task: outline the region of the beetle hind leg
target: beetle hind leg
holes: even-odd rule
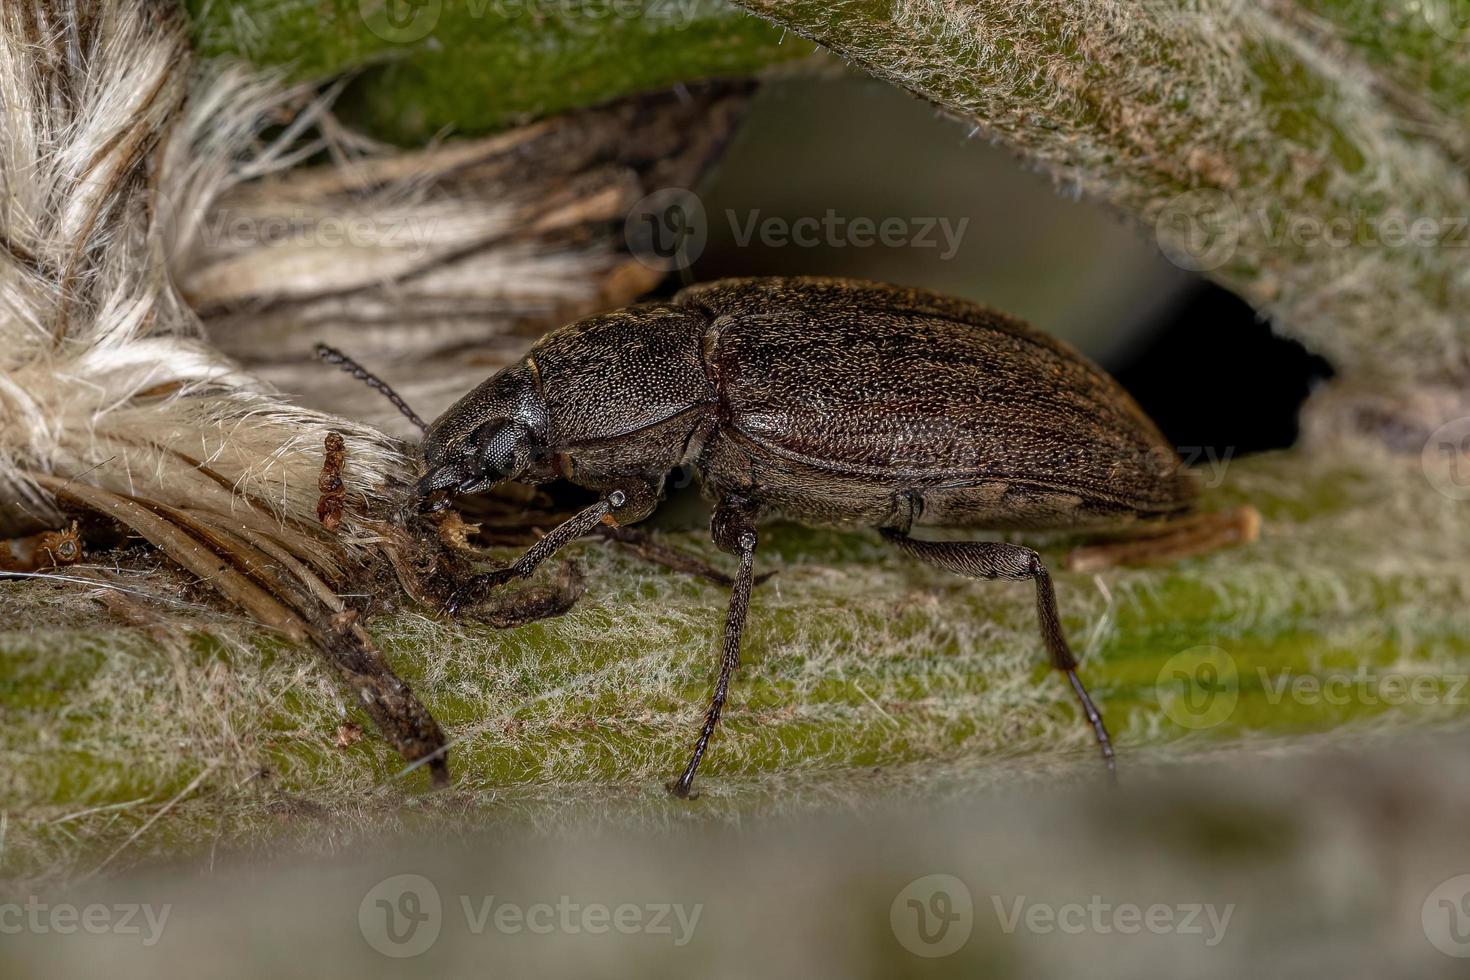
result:
[[[1062,631],[1051,579],[1038,554],[1031,549],[1003,542],[926,541],[913,538],[902,531],[889,528],[879,531],[883,536],[913,558],[965,577],[982,579],[1029,580],[1035,585],[1039,627],[1053,666],[1065,674],[1093,731],[1109,775],[1115,775],[1115,754],[1106,725],[1078,673],[1078,663]]]

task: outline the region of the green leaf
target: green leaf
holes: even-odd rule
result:
[[[1083,573],[1059,570],[1066,542],[1035,540],[1055,574],[1064,626],[1083,658],[1082,674],[1109,720],[1126,773],[1154,758],[1210,752],[1230,743],[1303,738],[1345,742],[1370,732],[1430,730],[1470,719],[1470,572],[1462,548],[1470,515],[1457,487],[1408,462],[1278,453],[1230,461],[1226,483],[1207,492],[1206,510],[1253,502],[1265,519],[1259,542],[1162,567]],[[937,792],[956,770],[1100,773],[1095,744],[1064,680],[1044,664],[1032,589],[1024,583],[972,582],[902,559],[872,532],[833,532],[784,524],[763,531],[758,568],[779,574],[756,590],[730,701],[700,776],[713,813],[741,813],[776,798],[784,808],[834,798],[873,799],[882,780],[899,780],[910,792]],[[338,725],[365,724],[307,652],[268,638],[226,644],[210,635],[213,616],[202,610],[193,642],[163,648],[146,628],[120,628],[80,601],[76,582],[0,582],[11,619],[0,633],[0,796],[9,811],[9,867],[38,873],[87,848],[105,853],[139,828],[151,812],[128,801],[169,801],[209,764],[218,767],[198,800],[178,807],[130,846],[130,860],[202,847],[225,829],[235,841],[276,839],[282,826],[260,803],[254,773],[269,770],[271,791],[310,801],[335,817],[364,805],[403,808],[425,784],[375,732],[338,747]],[[458,804],[427,820],[461,819],[518,798],[567,809],[592,799],[590,787],[616,796],[633,819],[658,820],[673,805],[661,785],[683,766],[709,699],[727,592],[589,540],[570,551],[587,567],[588,592],[567,615],[508,630],[435,619],[417,607],[370,617],[365,624],[395,667],[447,730]],[[660,531],[661,540],[725,562],[702,531]]]
[[[348,121],[377,136],[403,143],[418,143],[449,127],[466,133],[492,130],[519,119],[595,104],[636,91],[667,87],[686,80],[748,74],[773,63],[809,54],[814,46],[718,0],[234,0],[188,0],[199,50],[207,56],[240,56],[259,66],[284,66],[292,78],[311,79],[360,70],[339,106]]]

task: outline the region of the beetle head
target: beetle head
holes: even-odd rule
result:
[[[525,360],[492,376],[457,402],[427,429],[422,445],[426,471],[416,487],[423,509],[433,511],[448,506],[448,498],[439,491],[461,494],[478,493],[524,474],[535,458],[544,438],[546,409],[535,382],[534,371]]]

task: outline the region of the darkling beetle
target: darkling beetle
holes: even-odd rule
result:
[[[416,488],[422,510],[442,510],[454,494],[476,494],[507,480],[542,482],[565,477],[603,497],[551,531],[507,568],[471,579],[446,606],[451,615],[492,587],[529,574],[543,561],[602,522],[625,525],[649,517],[660,500],[668,473],[691,464],[713,504],[713,543],[738,559],[713,697],[687,767],[669,789],[686,798],[726,700],[750,599],[759,521],[776,514],[809,524],[871,526],[909,556],[966,577],[1031,581],[1035,587],[1040,631],[1053,666],[1066,674],[1111,773],[1115,755],[1106,727],[1081,680],[1061,627],[1051,579],[1035,550],[1001,541],[930,541],[909,536],[914,526],[1002,530],[1113,529],[1185,515],[1197,495],[1194,481],[1157,428],[1115,381],[1067,345],[995,310],[925,291],[846,279],[758,278],[716,281],[683,289],[668,302],[642,304],[586,318],[546,335],[518,362],[487,379],[427,427],[388,386],[330,347],[317,352],[385,393],[422,429],[425,471]]]

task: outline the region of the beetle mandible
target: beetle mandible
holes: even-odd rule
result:
[[[909,556],[962,576],[1030,581],[1035,590],[1041,636],[1053,666],[1066,674],[1111,773],[1115,755],[1105,724],[1077,673],[1078,664],[1061,628],[1051,577],[1034,549],[1000,541],[931,541],[910,536],[915,526],[1000,530],[1084,530],[1163,522],[1191,511],[1197,492],[1193,479],[1155,425],[1113,379],[1070,347],[1001,312],[930,292],[855,280],[806,277],[720,280],[683,289],[668,302],[647,303],[592,316],[547,334],[517,363],[488,378],[427,427],[386,385],[329,347],[318,352],[381,390],[422,429],[424,472],[415,489],[423,510],[448,507],[451,494],[475,494],[511,479],[536,483],[564,477],[603,496],[551,531],[507,568],[471,579],[448,603],[451,614],[495,585],[530,574],[541,562],[603,521],[627,525],[653,513],[670,472],[689,464],[713,502],[711,530],[715,545],[738,558],[713,696],[687,766],[669,789],[686,798],[726,701],[751,594],[759,522],[772,514],[815,525],[869,525]]]

